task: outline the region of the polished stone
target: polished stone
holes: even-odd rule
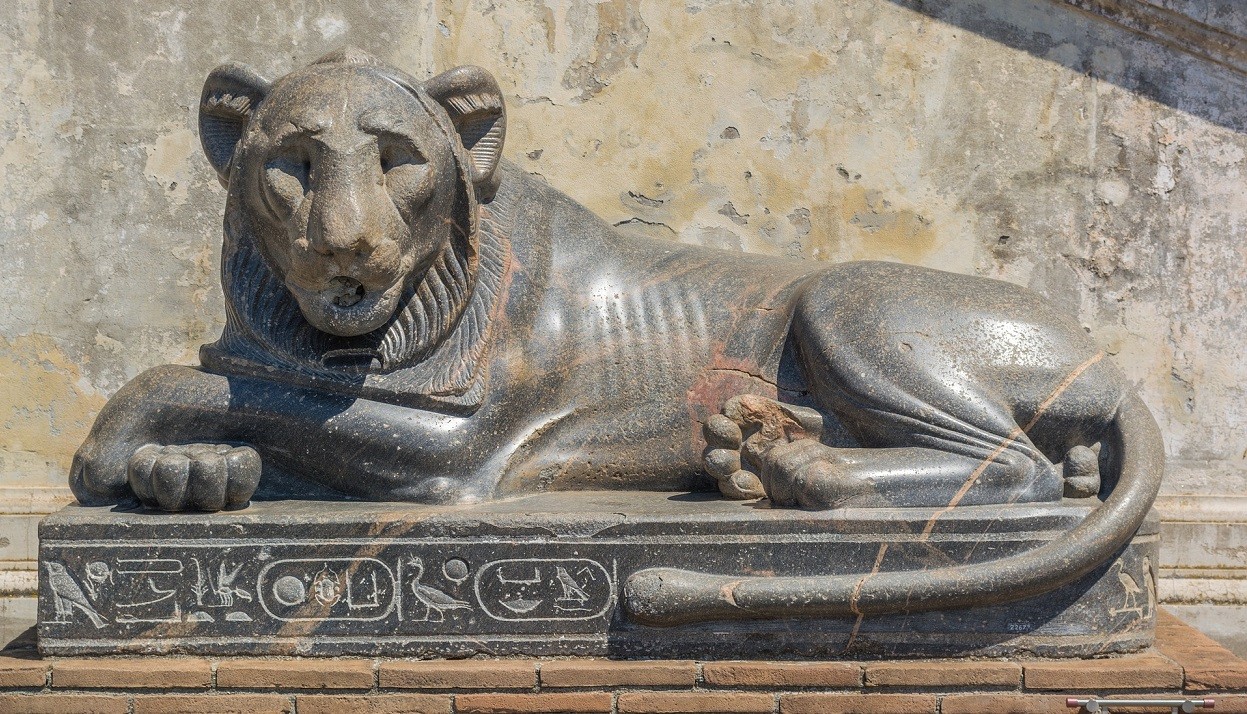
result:
[[[46,519],[41,528],[40,648],[45,654],[146,653],[462,656],[477,654],[602,655],[629,657],[774,658],[1040,654],[1078,656],[1135,650],[1151,644],[1155,613],[1156,521],[1153,515],[1118,558],[1082,578],[1040,597],[971,609],[858,618],[787,619],[649,627],[638,624],[622,606],[624,582],[636,571],[661,566],[746,575],[809,575],[904,571],[1000,559],[1058,539],[1091,510],[1080,502],[959,508],[942,516],[928,537],[921,535],[932,508],[797,511],[697,494],[583,492],[539,495],[474,505],[434,506],[387,503],[255,502],[247,510],[197,515],[74,505]]]

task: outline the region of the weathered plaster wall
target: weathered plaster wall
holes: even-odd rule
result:
[[[1201,523],[1247,520],[1247,366],[1243,361],[1247,248],[1247,76],[1175,50],[1052,0],[986,2],[857,0],[774,2],[529,0],[323,1],[185,3],[167,0],[131,3],[12,0],[0,10],[0,83],[0,242],[5,260],[0,320],[0,484],[10,495],[0,509],[30,512],[31,487],[60,486],[73,451],[105,398],[142,369],[165,362],[189,362],[223,324],[217,272],[223,192],[197,146],[196,107],[202,79],[217,62],[239,59],[274,77],[349,41],[420,76],[461,63],[477,63],[495,72],[510,101],[506,155],[628,231],[674,240],[826,261],[883,258],[996,277],[1031,286],[1075,313],[1139,385],[1167,433],[1169,516]],[[1238,530],[1219,541],[1178,543],[1168,564],[1220,568],[1242,558],[1247,542]],[[23,537],[0,543],[0,559],[26,559],[32,518]],[[1191,3],[1217,10],[1221,27],[1244,21],[1217,2]]]

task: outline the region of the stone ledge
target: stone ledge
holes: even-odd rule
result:
[[[22,486],[0,486],[0,515],[45,515],[53,513],[68,504],[72,503],[76,500],[68,486]]]
[[[43,688],[47,682],[50,662],[35,658],[0,656],[0,689],[13,688]]]
[[[1241,659],[1209,637],[1189,626],[1168,612],[1159,609],[1158,616],[1157,650],[1183,665],[1184,689],[1191,692],[1247,690],[1247,661]]]
[[[1007,693],[975,693],[947,695],[941,698],[940,714],[981,714],[988,712],[1003,714],[1078,714],[1066,706],[1066,697],[1057,695],[1038,696]]]
[[[1215,697],[1218,711],[1247,712],[1247,662],[1167,612],[1159,610],[1157,650],[1134,655],[1090,660],[950,660],[841,662],[695,661],[682,660],[618,661],[591,658],[553,659],[404,660],[383,658],[119,657],[39,658],[31,649],[0,652],[0,712],[276,712],[365,714],[428,713],[445,714],[552,711],[639,714],[645,712],[759,712],[789,714],[808,712],[925,712],[951,714],[991,711],[1019,714],[1067,713],[1066,695]]]
[[[0,712],[20,712],[24,714],[64,714],[71,711],[77,714],[128,714],[130,710],[130,697],[115,695],[51,694],[30,694],[0,693]]]

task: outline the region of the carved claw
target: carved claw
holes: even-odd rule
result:
[[[716,478],[721,493],[727,498],[737,500],[750,500],[764,497],[765,493],[761,482],[756,474],[743,468],[741,451],[743,436],[740,427],[733,421],[721,413],[709,417],[705,426],[705,435],[708,446],[704,458],[704,465],[707,473]]]
[[[822,431],[822,415],[813,409],[785,404],[758,395],[740,395],[727,401],[722,414],[714,415],[707,420],[705,431],[708,447],[704,459],[706,471],[717,479],[721,493],[728,498],[745,500],[760,498],[768,495],[764,480],[765,471],[761,466],[769,452],[776,447],[799,441],[818,444]]]
[[[728,400],[721,415],[711,416],[705,427],[708,448],[705,457],[706,471],[718,479],[720,490],[728,498],[751,498],[768,497],[774,505],[813,508],[828,508],[845,496],[858,492],[863,486],[849,478],[835,458],[832,450],[822,444],[823,417],[815,409],[785,404],[758,395],[741,395]]]
[[[128,463],[128,479],[134,494],[147,506],[171,512],[194,510],[211,512],[245,505],[259,484],[261,463],[258,453],[249,446],[232,446],[224,444],[190,444],[186,445],[147,445],[137,450]]]

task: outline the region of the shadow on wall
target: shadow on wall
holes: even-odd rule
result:
[[[1106,4],[1090,0],[890,0],[896,4],[1040,58],[1057,63],[1073,71],[1109,83],[1162,104],[1241,133],[1247,133],[1247,104],[1240,101],[1247,93],[1247,18],[1237,16],[1242,10],[1225,9],[1214,26],[1190,15],[1159,9],[1148,0],[1119,0],[1109,17],[1078,9],[1075,5],[1097,7]],[[1215,0],[1193,0],[1185,5],[1207,11],[1204,18],[1212,17],[1222,3]],[[1144,29],[1132,31],[1121,24],[1134,24]]]

